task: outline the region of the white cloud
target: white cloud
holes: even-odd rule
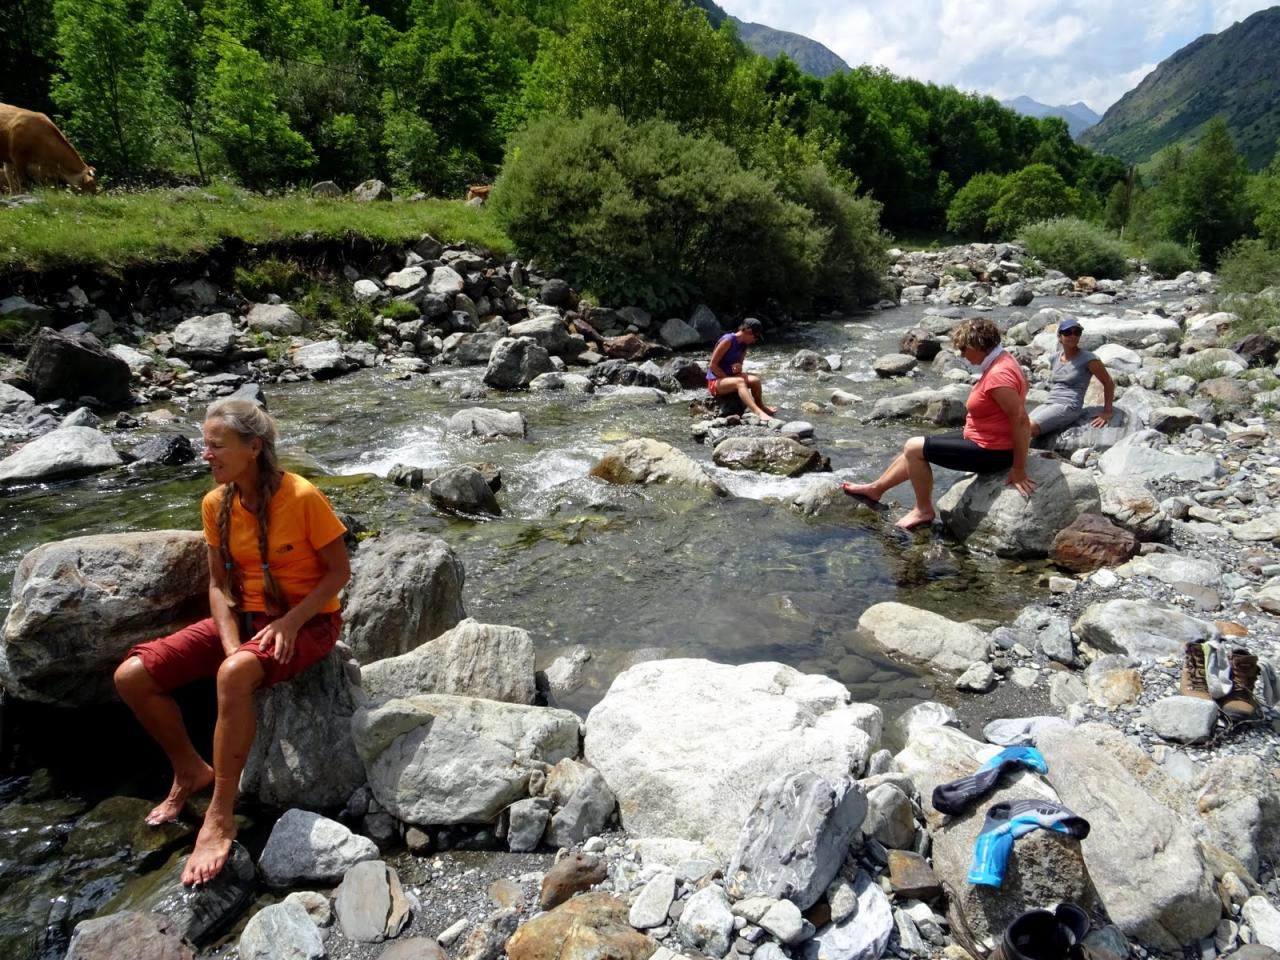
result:
[[[821,42],[854,66],[867,63],[886,67],[898,74],[1009,99],[1023,93],[1050,105],[1084,101],[1100,113],[1139,82],[1162,59],[1204,32],[1219,32],[1276,0],[918,0],[870,5],[811,0],[722,0],[720,5],[737,18],[799,33]]]

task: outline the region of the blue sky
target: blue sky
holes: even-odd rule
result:
[[[1084,101],[1100,114],[1170,54],[1202,34],[1221,30],[1257,11],[1276,4],[1252,0],[939,0],[849,2],[842,0],[719,0],[721,6],[737,18],[799,33],[823,43],[852,65],[868,63],[887,67],[896,73],[1008,99],[1023,93],[1049,105]]]

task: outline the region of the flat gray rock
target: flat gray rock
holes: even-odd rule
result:
[[[1213,624],[1185,614],[1170,606],[1152,601],[1139,601],[1118,599],[1092,605],[1075,622],[1074,629],[1084,642],[1105,653],[1124,653],[1148,660],[1181,655],[1186,642],[1202,642],[1218,638],[1218,630]]]
[[[0,462],[0,484],[44,481],[88,475],[120,465],[123,461],[106,435],[89,426],[64,426],[36,438]]]
[[[454,694],[531,705],[536,697],[533,642],[528,632],[518,627],[485,624],[469,617],[437,637],[400,656],[388,657],[362,667],[362,687],[372,701],[379,702],[394,698],[426,693]]]
[[[347,871],[335,895],[334,911],[344,934],[348,939],[363,943],[379,942],[397,936],[411,920],[410,907],[395,870],[379,859],[356,864]]]
[[[479,438],[483,440],[506,439],[523,439],[527,433],[527,424],[523,415],[515,411],[507,411],[478,407],[470,407],[459,411],[449,418],[445,426],[446,433]]]
[[[717,885],[711,884],[698,891],[685,902],[683,911],[676,925],[676,934],[682,944],[709,957],[716,958],[724,957],[730,946],[734,920],[725,891]]]
[[[675,894],[675,878],[672,872],[663,871],[651,878],[641,890],[630,910],[628,919],[632,926],[642,930],[664,925]]]
[[[241,960],[322,960],[327,956],[323,939],[317,926],[300,902],[287,899],[283,902],[265,907],[248,920],[237,945]]]
[[[1219,709],[1215,701],[1183,696],[1171,696],[1157,702],[1150,707],[1148,717],[1152,730],[1163,739],[1181,743],[1202,742],[1210,736],[1219,714]]]
[[[986,660],[989,644],[986,635],[976,627],[950,620],[938,614],[895,602],[883,602],[870,607],[859,617],[858,628],[883,649],[909,663],[945,672],[960,673],[966,670],[975,662]]]
[[[829,924],[819,930],[813,939],[804,944],[803,951],[804,960],[878,960],[883,955],[895,927],[892,909],[885,894],[869,875],[860,870],[853,882],[858,905],[852,915],[842,922]]]

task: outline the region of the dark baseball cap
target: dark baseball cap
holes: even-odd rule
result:
[[[1070,330],[1077,329],[1082,329],[1081,323],[1075,318],[1069,317],[1062,320],[1057,328],[1059,333],[1064,333]]]
[[[753,317],[743,319],[740,328],[751,332],[757,341],[762,341],[764,338],[763,326],[760,320]]]

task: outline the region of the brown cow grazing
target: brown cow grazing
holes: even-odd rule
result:
[[[487,201],[492,188],[491,185],[472,185],[467,188],[466,199],[467,202],[477,199],[483,202]]]
[[[0,104],[0,164],[8,164],[8,187],[15,193],[22,192],[25,183],[37,170],[42,178],[60,180],[85,192],[96,192],[96,170],[88,166],[54,123],[44,114],[5,104]]]

